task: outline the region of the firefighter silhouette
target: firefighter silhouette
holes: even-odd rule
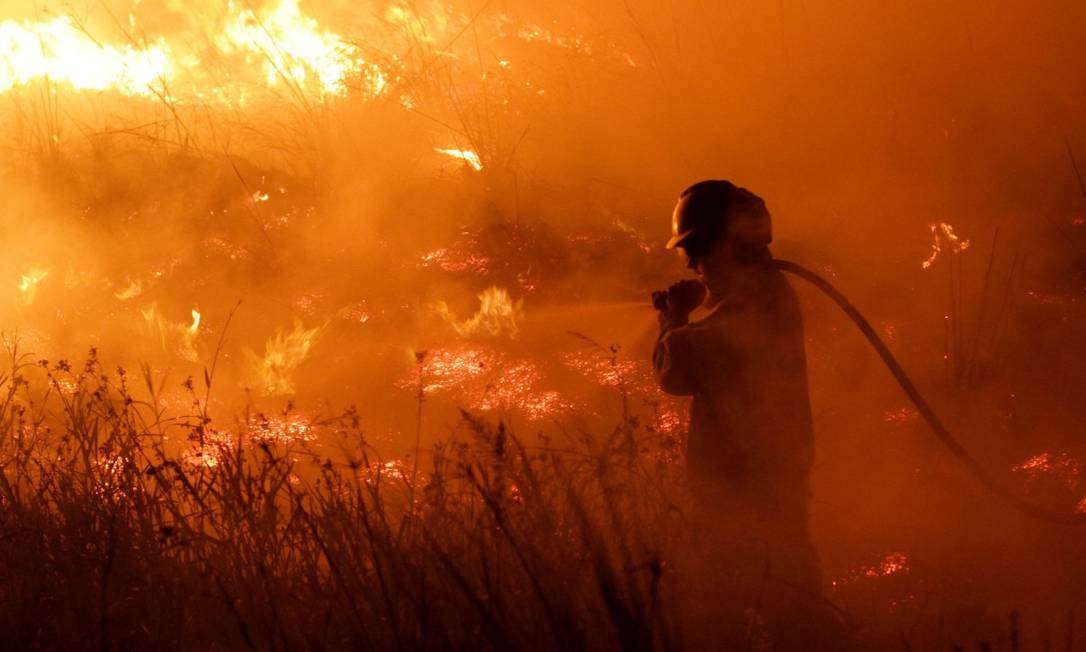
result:
[[[653,353],[654,372],[663,391],[692,397],[686,458],[703,587],[700,606],[707,613],[703,625],[720,631],[715,643],[730,649],[839,649],[842,645],[822,594],[818,561],[808,530],[809,481],[814,449],[802,320],[797,297],[770,255],[771,218],[762,198],[723,179],[699,182],[683,192],[673,213],[673,236],[666,247],[680,250],[700,280],[683,280],[652,296],[662,328]],[[711,311],[704,319],[691,323],[689,314],[702,304]]]

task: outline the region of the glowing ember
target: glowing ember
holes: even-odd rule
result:
[[[373,462],[368,467],[361,469],[361,474],[364,481],[371,484],[377,483],[390,480],[399,482],[410,483],[412,472],[407,464],[402,460],[397,459],[383,462]]]
[[[488,349],[472,347],[457,347],[431,350],[422,354],[422,365],[421,369],[424,392],[429,393],[463,387],[470,380],[478,377],[495,366],[500,358],[496,353]],[[417,389],[418,378],[410,376],[403,379],[399,384],[400,388]]]
[[[616,387],[629,381],[639,369],[637,361],[627,360],[611,360],[601,353],[581,351],[567,354],[564,358],[564,363],[602,386]]]
[[[955,233],[953,228],[950,224],[943,222],[929,225],[932,235],[932,247],[930,256],[921,263],[923,269],[927,269],[931,267],[939,255],[943,250],[944,244],[948,247],[951,253],[959,253],[968,249],[970,245],[970,241],[960,239]]]
[[[436,152],[461,160],[477,171],[481,171],[483,167],[481,159],[476,152],[469,150],[435,148]]]
[[[907,407],[903,407],[898,409],[885,412],[883,416],[885,421],[892,422],[902,423],[914,420],[919,416],[916,410]]]
[[[247,385],[265,396],[286,395],[295,393],[293,377],[298,368],[307,358],[320,328],[305,329],[300,323],[296,323],[294,329],[287,333],[280,331],[266,342],[264,356],[259,356],[251,351],[245,351],[248,362],[248,376]]]
[[[835,590],[858,579],[865,578],[871,579],[908,574],[910,570],[908,557],[904,553],[893,552],[886,555],[875,564],[865,564],[852,569],[842,578],[831,581],[831,586]]]
[[[419,265],[424,268],[434,266],[448,272],[467,272],[482,274],[488,271],[490,259],[477,253],[456,248],[440,248],[419,255]]]
[[[415,359],[420,360],[424,395],[441,392],[455,392],[456,400],[464,407],[481,411],[504,410],[514,412],[534,421],[550,418],[572,409],[573,405],[554,390],[545,386],[543,370],[535,363],[524,360],[511,360],[507,356],[488,348],[459,346],[416,353]],[[419,381],[418,370],[413,373],[405,374],[396,385],[404,390],[417,390]]]
[[[224,456],[228,455],[237,444],[235,436],[226,431],[209,429],[204,432],[203,445],[197,444],[183,452],[179,458],[182,465],[193,470],[212,469],[218,466]]]
[[[557,391],[539,388],[539,384],[544,376],[538,366],[528,361],[520,361],[503,367],[495,381],[470,403],[470,407],[481,410],[507,409],[517,411],[531,420],[537,421],[552,417],[573,407],[563,399]]]
[[[463,321],[458,321],[444,302],[440,302],[435,306],[438,313],[451,324],[458,334],[465,337],[480,335],[515,337],[519,331],[518,321],[522,320],[522,301],[513,301],[506,290],[495,287],[490,287],[479,294],[480,308],[474,316]]]
[[[1026,480],[1031,482],[1047,478],[1057,481],[1068,489],[1073,489],[1077,486],[1079,479],[1079,464],[1077,459],[1065,453],[1051,453],[1045,452],[1034,456],[1010,469],[1025,476]]]
[[[338,317],[346,320],[364,324],[370,320],[371,316],[364,302],[356,302],[343,307],[336,313]]]
[[[306,442],[315,440],[317,436],[310,420],[303,415],[292,414],[288,415],[279,415],[270,417],[261,415],[256,422],[250,425],[249,434],[254,441],[271,444],[290,445],[299,442]]]

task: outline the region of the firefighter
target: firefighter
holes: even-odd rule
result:
[[[686,457],[703,572],[712,592],[702,603],[730,602],[731,620],[712,613],[706,621],[732,627],[728,647],[756,646],[760,636],[774,649],[819,649],[816,640],[829,640],[825,617],[815,615],[825,608],[818,565],[808,528],[809,477],[813,459],[812,415],[809,401],[803,329],[798,299],[781,272],[771,264],[771,218],[762,198],[723,179],[697,183],[682,192],[672,217],[673,236],[666,246],[680,251],[700,280],[683,280],[654,295],[661,329],[652,355],[656,377],[664,392],[692,397]],[[690,313],[703,304],[710,311],[704,319],[691,323]]]

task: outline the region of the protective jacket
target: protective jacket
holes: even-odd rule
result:
[[[656,376],[662,389],[671,394],[693,396],[686,456],[691,480],[716,499],[724,499],[788,529],[798,528],[805,539],[809,473],[813,458],[812,415],[809,401],[802,320],[797,297],[781,272],[765,264],[744,269],[741,290],[731,292],[704,320],[675,328],[664,326],[652,354]]]

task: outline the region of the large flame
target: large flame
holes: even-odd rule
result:
[[[284,81],[296,90],[315,84],[321,96],[344,94],[348,77],[362,73],[364,68],[372,82],[370,88],[375,95],[385,87],[384,75],[378,67],[366,65],[355,47],[333,32],[320,28],[317,21],[303,14],[295,0],[282,0],[278,6],[259,15],[249,8],[239,10],[233,2],[229,6],[231,17],[223,31],[216,40],[218,47],[227,54],[238,52],[261,60],[267,84],[272,87]]]
[[[74,25],[70,17],[62,16],[49,21],[36,23],[7,20],[0,22],[0,94],[13,87],[44,79],[69,85],[78,90],[114,90],[131,95],[153,95],[155,87],[174,74],[174,65],[168,46],[160,40],[140,49],[128,45],[114,46],[100,44]]]
[[[222,79],[212,80],[206,73],[207,61],[221,56],[236,56],[247,65],[260,67],[265,86],[275,89],[285,84],[293,98],[306,100],[346,94],[349,80],[361,80],[360,88],[371,97],[384,91],[387,76],[378,65],[364,61],[357,47],[302,12],[296,0],[285,0],[260,10],[229,3],[222,25],[203,27],[209,32],[171,45],[161,37],[151,41],[110,44],[99,39],[67,15],[40,22],[6,20],[0,23],[0,94],[15,87],[43,80],[77,90],[114,91],[131,96],[143,96],[178,102],[197,99],[203,104],[213,99],[244,99],[249,94],[242,89],[224,89]],[[196,81],[195,87],[179,89],[182,72]],[[228,78],[244,79],[243,70],[232,70]],[[207,49],[194,49],[192,43],[208,44]]]

